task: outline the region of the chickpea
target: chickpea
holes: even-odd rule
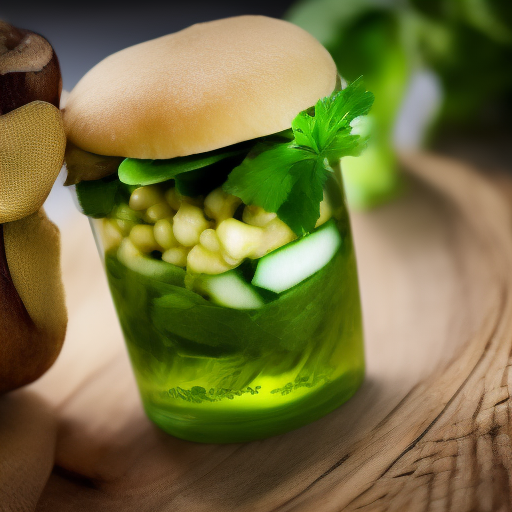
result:
[[[220,252],[220,243],[216,231],[212,229],[206,229],[201,233],[199,241],[202,246],[210,251],[215,252]]]
[[[180,207],[181,203],[181,198],[178,194],[174,186],[173,188],[168,189],[165,193],[165,199],[174,211],[178,211]]]
[[[118,247],[121,243],[123,238],[122,234],[115,221],[116,220],[102,219],[102,240],[104,247],[105,252]]]
[[[167,218],[172,216],[173,212],[170,206],[166,202],[162,202],[153,205],[148,208],[145,216],[148,221],[155,223],[159,220]]]
[[[269,252],[278,248],[296,239],[296,236],[289,226],[278,218],[273,218],[263,229],[263,236],[257,249],[251,254],[250,258],[260,258]]]
[[[237,197],[224,192],[220,187],[211,192],[205,199],[204,206],[205,204],[205,212],[207,216],[213,219],[219,224],[223,221],[233,216],[237,208],[241,204],[241,200]]]
[[[222,222],[217,229],[217,234],[220,241],[223,252],[229,257],[236,260],[240,260],[246,257],[251,257],[253,253],[258,249],[262,242],[263,236],[263,228],[248,225],[235,219],[231,218]]]
[[[130,233],[129,238],[134,245],[143,253],[148,253],[154,250],[162,250],[162,248],[157,242],[154,235],[154,230],[152,226],[146,225],[137,225],[133,227]]]
[[[173,230],[176,240],[181,244],[188,247],[198,244],[201,232],[209,227],[209,223],[205,218],[203,212],[199,207],[183,202],[180,207],[173,220]]]
[[[157,185],[151,185],[147,186],[143,186],[138,188],[133,191],[130,197],[129,203],[129,207],[134,210],[144,210],[156,204],[164,201],[163,195],[160,189]]]
[[[315,227],[317,227],[321,225],[331,218],[333,213],[330,205],[326,197],[325,192],[324,195],[323,199],[320,204],[320,216],[316,223]]]
[[[122,219],[112,219],[112,220],[120,231],[123,236],[128,236],[132,228],[134,227],[135,223],[131,221]]]
[[[154,227],[154,236],[156,241],[162,248],[167,249],[179,245],[174,235],[171,221],[168,219],[162,219],[157,221]]]
[[[207,249],[201,245],[195,245],[188,254],[187,261],[187,267],[188,271],[196,273],[217,274],[224,272],[233,268],[234,267],[226,263],[218,252],[214,252]]]
[[[277,214],[272,212],[267,212],[262,208],[258,206],[254,205],[249,205],[244,208],[242,219],[246,223],[255,226],[260,227],[264,227],[271,221],[276,218]]]
[[[184,247],[174,247],[166,250],[162,255],[162,260],[180,267],[185,267],[187,264],[187,259],[188,249]]]
[[[221,254],[224,261],[229,265],[233,267],[235,267],[239,265],[241,263],[242,259],[243,258],[233,258],[231,257],[223,251],[221,251]]]

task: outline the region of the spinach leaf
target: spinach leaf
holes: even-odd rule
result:
[[[75,185],[76,194],[80,209],[87,216],[95,218],[103,218],[110,214],[116,204],[117,197],[120,190],[120,183],[118,179],[111,179],[111,177],[92,181],[81,181]]]
[[[163,160],[146,160],[127,158],[119,165],[119,179],[124,183],[130,185],[147,185],[154,184],[176,178],[180,174],[192,171],[210,166],[222,160],[244,154],[247,150],[242,147],[236,146],[233,146],[209,152]]]
[[[191,197],[202,195],[206,195],[213,190],[221,186],[226,181],[227,177],[231,170],[240,164],[246,155],[245,151],[234,156],[223,159],[209,166],[182,173],[176,176],[175,181],[176,187],[180,194]]]

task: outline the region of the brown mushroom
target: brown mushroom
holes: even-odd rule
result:
[[[35,100],[39,100],[47,102],[58,108],[62,86],[62,81],[58,59],[52,47],[45,38],[31,31],[20,29],[0,20],[0,115],[5,114]]]
[[[60,242],[59,231],[47,218],[43,210],[20,220],[0,226],[0,393],[14,389],[33,381],[43,374],[53,363],[60,352],[65,336],[67,320],[60,266]]]
[[[120,157],[105,156],[99,155],[82,150],[68,140],[65,153],[65,164],[67,171],[67,178],[64,184],[65,186],[73,185],[81,181],[88,181],[100,179],[117,172],[119,165],[124,159]]]
[[[40,209],[61,169],[65,147],[65,137],[61,115],[58,108],[62,84],[58,62],[51,46],[43,37],[0,21],[0,393],[17,388],[36,379],[49,368],[59,354],[65,335],[67,318],[60,272],[60,251],[59,232]]]

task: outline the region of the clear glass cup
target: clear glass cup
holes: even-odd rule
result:
[[[164,215],[177,233],[179,228],[176,214],[181,202],[207,211],[201,198],[183,198],[172,192],[173,182],[158,184],[157,191],[172,211],[162,206],[136,210],[130,208],[128,199],[119,203],[108,218],[90,220],[101,255],[145,410],[149,418],[166,432],[187,440],[212,443],[242,442],[274,436],[312,422],[337,408],[355,393],[364,378],[364,358],[362,324],[355,254],[339,166],[326,184],[319,225],[311,234],[294,241],[273,240],[266,248],[286,243],[265,256],[258,255],[228,263],[235,268],[213,276],[183,269],[188,246],[183,252],[157,250],[152,246],[151,233],[157,234],[156,220]],[[245,205],[240,205],[233,216],[243,223],[245,218],[268,236],[270,215],[258,212],[250,218],[244,214]],[[205,215],[209,229],[214,231],[221,223]],[[165,231],[160,223],[159,241]]]

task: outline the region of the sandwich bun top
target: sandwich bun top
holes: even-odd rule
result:
[[[319,42],[301,28],[287,22],[262,16],[241,16],[194,25],[181,31],[130,47],[109,56],[94,67],[83,77],[70,94],[64,110],[64,122],[68,139],[82,149],[96,154],[147,159],[165,159],[205,152],[288,129],[297,114],[315,104],[318,99],[331,94],[336,85],[337,71],[331,56]]]

